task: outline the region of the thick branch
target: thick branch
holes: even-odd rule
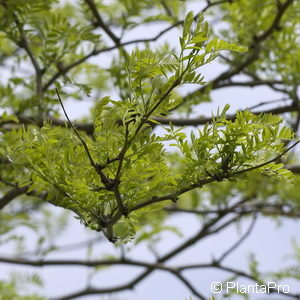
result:
[[[288,0],[283,3],[277,2],[280,3],[277,7],[278,7],[277,13],[272,23],[268,29],[263,33],[261,35],[257,36],[254,38],[254,42],[258,42],[258,43],[265,40],[266,39],[275,31],[280,29],[280,23],[283,16],[288,7],[291,6],[294,1],[295,0]]]
[[[154,119],[163,125],[167,125],[171,122],[173,125],[178,126],[195,126],[204,125],[212,122],[212,117],[206,117],[190,118],[186,119],[182,118],[176,118],[160,117],[156,117],[152,119]],[[271,113],[274,114],[281,114],[289,112],[294,112],[299,111],[299,107],[298,107],[294,105],[286,105],[288,106],[277,107],[266,110],[259,111],[255,112],[251,112],[256,115],[263,114]],[[236,114],[226,116],[227,120],[235,120],[236,116]]]
[[[154,117],[152,118],[162,125],[167,125],[171,122],[174,126],[198,126],[207,124],[212,122],[212,117],[185,118],[161,117]],[[269,113],[276,114],[280,114],[292,112],[298,112],[300,108],[293,104],[259,111],[251,112],[256,115]],[[42,127],[43,125],[43,119],[25,117],[23,116],[17,116],[21,124],[33,124]],[[87,135],[92,135],[94,131],[94,125],[91,123],[77,123],[73,126],[75,126],[77,130],[84,131]],[[47,117],[53,126],[66,126],[66,121],[51,117]],[[10,124],[14,124],[15,127],[19,124],[8,120],[8,122],[1,122],[0,126],[8,130],[12,128]],[[233,120],[236,118],[236,114],[226,116],[228,120]],[[71,125],[67,124],[69,127]]]
[[[101,27],[105,32],[114,42],[117,47],[120,43],[120,40],[110,29],[104,22],[98,10],[94,1],[95,0],[84,0],[85,2],[89,7],[92,13],[96,20],[95,26],[96,25],[97,25]]]
[[[13,189],[8,192],[3,196],[0,199],[0,210],[4,208],[7,205],[13,200],[17,197],[23,194],[27,191],[29,187],[27,186],[23,187],[17,187]]]
[[[204,237],[217,232],[232,224],[238,217],[235,217],[226,222],[215,229],[209,230],[212,226],[218,223],[225,215],[220,215],[206,223],[200,230],[197,234],[159,259],[157,261],[154,265],[161,264],[178,254],[182,251],[195,244],[199,240]],[[152,273],[154,269],[153,265],[144,272],[126,284],[107,289],[100,289],[92,288],[84,289],[81,291],[62,297],[55,299],[58,300],[63,300],[72,299],[75,297],[83,296],[84,295],[109,293],[121,291],[128,289],[131,289]],[[172,271],[178,272],[178,270],[176,269]]]
[[[256,203],[243,206],[237,206],[232,212],[239,214],[242,213],[259,213],[265,216],[279,216],[293,218],[300,218],[300,210],[294,207],[290,207],[286,204],[279,205],[264,203]],[[186,209],[172,206],[164,208],[165,211],[172,213],[184,213],[200,215],[206,216],[211,215],[217,215],[224,212],[228,211],[228,208],[220,209]]]
[[[153,268],[170,271],[173,271],[173,269],[158,263],[150,263],[142,261],[125,259],[117,260],[97,260],[93,261],[72,259],[66,260],[60,259],[54,260],[56,259],[42,260],[44,259],[38,260],[33,260],[22,258],[16,258],[0,257],[0,262],[4,263],[20,265],[24,265],[36,267],[57,266],[72,266],[95,267],[103,266],[118,265],[127,265],[143,267],[148,268]]]
[[[14,15],[15,23],[17,27],[19,32],[20,38],[18,45],[26,51],[34,68],[36,76],[35,75],[36,90],[36,94],[38,98],[38,102],[39,112],[42,113],[42,104],[41,102],[43,93],[42,86],[43,85],[42,81],[43,71],[40,65],[31,48],[24,32],[23,27],[16,15],[17,14],[12,14]]]

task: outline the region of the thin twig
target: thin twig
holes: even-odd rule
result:
[[[107,190],[111,190],[113,189],[115,185],[115,181],[106,176],[102,170],[103,168],[104,167],[99,164],[95,163],[92,157],[88,147],[86,143],[70,120],[67,114],[60,96],[58,89],[56,87],[56,92],[61,106],[70,128],[72,128],[82,144],[90,162],[91,166],[95,169],[96,173],[100,176],[101,181]]]
[[[129,45],[141,43],[145,43],[154,42],[173,29],[183,24],[184,20],[177,21],[173,24],[168,26],[153,37],[152,38],[136,39],[121,43],[121,42],[113,46],[100,49],[93,50],[89,53],[83,57],[72,63],[62,68],[55,73],[43,87],[43,91],[46,91],[59,77],[63,75],[69,71],[73,68],[84,62],[90,58],[94,56],[120,48],[122,48]],[[232,0],[220,0],[209,4],[203,8],[200,12],[195,15],[194,19],[197,19],[198,16],[206,11],[210,8],[227,2],[232,2]]]
[[[251,50],[249,56],[242,62],[238,65],[233,68],[223,72],[223,73],[218,76],[213,80],[209,84],[210,88],[214,88],[223,82],[229,79],[238,74],[242,71],[253,62],[258,59],[261,49],[260,44],[269,37],[270,37],[273,32],[279,28],[280,22],[285,12],[294,1],[295,0],[287,0],[278,10],[271,25],[259,36],[253,36],[252,42],[250,43],[249,48]],[[194,97],[198,94],[204,93],[208,86],[204,86],[199,89],[189,94],[183,99],[183,104],[190,98],[190,99]]]
[[[242,174],[246,172],[251,171],[255,169],[257,169],[274,162],[278,161],[283,156],[297,145],[300,143],[300,141],[298,141],[293,144],[293,145],[289,147],[284,151],[280,154],[274,158],[268,161],[258,165],[245,169],[235,172],[234,175],[237,175]]]
[[[247,108],[249,109],[247,110],[251,110],[262,106],[271,104],[285,101],[290,100],[290,98],[288,97],[283,97],[285,98],[278,99],[267,101],[263,101],[257,104]]]
[[[97,170],[97,166],[93,159],[91,155],[88,147],[86,143],[80,135],[77,130],[73,124],[70,120],[67,114],[61,98],[59,92],[57,88],[55,88],[56,93],[58,97],[58,99],[63,110],[65,116],[69,125],[74,131],[76,135],[79,139],[84,148],[87,155],[89,159],[91,165]]]
[[[253,217],[250,225],[247,231],[242,235],[240,239],[236,242],[227,250],[221,255],[219,259],[217,259],[217,262],[220,263],[229,255],[238,247],[239,247],[245,239],[249,236],[253,229],[257,219],[257,214],[255,213]]]

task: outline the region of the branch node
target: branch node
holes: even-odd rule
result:
[[[176,204],[179,199],[177,196],[176,196],[172,198],[171,201]]]

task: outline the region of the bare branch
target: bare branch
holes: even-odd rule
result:
[[[235,243],[227,250],[221,255],[219,259],[217,259],[217,262],[220,263],[229,255],[242,244],[242,242],[246,240],[246,239],[251,233],[253,229],[257,219],[257,214],[254,214],[254,215],[251,222],[249,227],[247,231],[241,236],[239,240]]]
[[[237,213],[238,214],[242,212],[245,213],[259,213],[265,216],[283,216],[291,218],[300,218],[300,210],[294,207],[289,207],[286,203],[280,204],[274,205],[276,204],[262,203],[252,203],[254,204],[236,206],[231,212]],[[184,213],[200,215],[206,216],[210,215],[215,214],[217,215],[221,213],[228,212],[229,210],[228,208],[220,209],[186,209],[174,206],[170,206],[163,209],[168,212],[175,213]]]
[[[118,45],[120,44],[120,40],[111,30],[104,22],[98,10],[94,1],[95,0],[84,0],[84,1],[89,7],[92,13],[96,20],[95,26],[96,25],[97,25],[101,27],[109,37],[113,40],[116,45]]]
[[[201,264],[187,265],[178,267],[178,269],[183,270],[198,269],[215,268],[224,271],[228,272],[237,277],[243,277],[257,283],[258,279],[254,277],[254,276],[250,274],[235,268],[227,267],[217,263],[218,262],[212,262],[214,263],[206,264]],[[278,291],[278,289],[270,288],[270,293],[277,293],[283,296],[284,296],[296,299],[300,299],[300,294],[287,293],[281,292],[283,291]],[[263,284],[262,280],[261,282],[260,280],[261,284]]]
[[[54,248],[56,249],[51,252],[65,252],[72,251],[87,247],[87,246],[96,244],[104,241],[104,239],[100,239],[102,238],[98,236],[95,238],[91,238],[87,240],[70,244],[62,245],[52,245],[49,247],[42,249],[41,249],[30,251],[23,252],[18,256],[23,257],[34,255],[35,256],[41,253],[45,253],[49,251],[49,248]],[[1,257],[0,260],[1,262]]]
[[[70,127],[71,128],[73,129],[76,135],[79,139],[82,144],[89,159],[91,165],[96,169],[97,169],[96,163],[94,161],[91,155],[88,147],[86,143],[80,135],[75,127],[70,120],[67,114],[65,109],[61,98],[57,88],[55,90],[57,94],[58,98],[58,99],[63,110],[65,116]]]
[[[143,280],[150,274],[154,271],[157,265],[159,266],[168,260],[194,244],[201,239],[211,234],[213,234],[223,229],[231,224],[239,218],[240,216],[233,218],[216,228],[212,230],[210,230],[211,227],[219,222],[226,214],[220,215],[203,225],[199,232],[194,236],[179,246],[169,252],[157,260],[157,262],[148,268],[148,269],[126,284],[117,286],[112,288],[102,289],[90,288],[55,299],[56,300],[63,300],[72,299],[80,296],[94,294],[101,294],[122,291],[127,289],[131,289]],[[172,273],[176,273],[179,269],[178,268],[174,269],[168,268]]]
[[[171,123],[176,126],[195,126],[204,125],[208,123],[211,123],[213,119],[212,117],[203,117],[186,119],[182,118],[176,118],[160,117],[156,117],[152,119],[154,119],[161,124],[164,125]],[[274,114],[282,114],[282,113],[298,111],[300,109],[299,108],[292,104],[292,105],[283,106],[261,111],[253,112],[252,113],[256,115],[263,114],[271,113]],[[235,120],[236,116],[236,114],[226,116],[227,120]]]
[[[196,296],[200,299],[202,300],[206,300],[207,298],[197,291],[193,286],[185,277],[180,274],[180,272],[173,272],[173,276],[174,275],[187,286],[190,291]]]
[[[94,260],[96,261],[79,260],[63,259],[59,260],[51,259],[47,260],[43,259],[39,260],[33,260],[22,258],[16,258],[0,257],[0,262],[5,263],[20,265],[26,265],[34,267],[58,266],[75,266],[90,267],[94,267],[114,265],[127,265],[143,267],[148,268],[154,268],[168,271],[173,270],[163,266],[162,264],[148,263],[143,261],[124,259],[118,260],[112,259],[114,260]]]
[[[185,118],[161,117],[153,117],[154,120],[158,122],[162,125],[167,125],[171,123],[175,126],[198,126],[207,124],[212,122],[212,117]],[[293,104],[284,106],[277,107],[266,110],[257,111],[252,113],[256,115],[272,113],[273,114],[281,114],[291,112],[295,112],[299,111],[299,107]],[[42,127],[43,125],[43,118],[32,118],[21,116],[17,116],[21,124],[33,124]],[[94,125],[91,123],[76,123],[76,129],[86,132],[87,135],[92,135],[94,131]],[[55,118],[49,117],[48,118],[52,125],[57,126],[65,126],[65,121]],[[17,123],[10,121],[0,123],[1,127],[7,130],[13,129],[9,125],[12,124],[15,126],[20,126]],[[235,120],[236,114],[226,116],[228,120]],[[70,123],[66,124],[70,127]]]

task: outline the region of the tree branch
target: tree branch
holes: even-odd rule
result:
[[[83,1],[87,4],[96,20],[96,21],[95,25],[97,25],[101,27],[105,32],[114,42],[116,46],[119,46],[120,44],[120,40],[110,29],[104,22],[98,10],[94,1],[95,0],[85,0]]]
[[[294,0],[288,0],[284,2],[277,6],[277,13],[272,23],[268,29],[263,33],[260,35],[254,37],[254,42],[260,43],[260,42],[265,40],[266,39],[275,31],[280,29],[280,22],[285,12],[288,8],[290,6],[293,4]]]
[[[198,181],[198,182],[184,188],[171,194],[166,195],[157,197],[155,196],[141,203],[136,204],[135,206],[130,209],[130,212],[133,211],[146,207],[153,204],[168,200],[172,200],[173,201],[177,199],[179,195],[181,195],[191,190],[198,188],[200,188],[207,184],[218,181],[216,178],[206,178],[208,179],[203,179]],[[298,141],[281,153],[274,158],[265,162],[252,167],[247,168],[239,171],[237,171],[222,178],[220,179],[223,180],[235,177],[234,176],[242,174],[262,167],[274,162],[278,161],[284,155],[300,143],[300,141]]]
[[[277,30],[284,13],[288,8],[295,0],[288,0],[283,4],[282,4],[278,10],[276,15],[271,25],[261,35],[257,36],[253,36],[252,42],[250,43],[249,48],[251,51],[248,57],[238,65],[232,69],[224,72],[218,76],[213,80],[209,83],[210,88],[214,89],[227,80],[238,74],[253,62],[259,57],[260,48],[260,44],[270,36],[276,30]],[[198,90],[187,95],[184,99],[191,98],[195,96],[200,93],[200,94],[204,92],[207,87],[208,86],[204,86],[199,89]]]
[[[36,94],[38,98],[38,103],[39,113],[42,114],[42,100],[43,92],[42,85],[43,85],[42,81],[43,71],[29,44],[24,32],[23,28],[20,22],[15,13],[13,13],[15,23],[18,29],[20,35],[20,39],[18,45],[25,50],[30,59],[35,71],[36,77],[35,81],[36,85]]]
[[[27,186],[23,187],[17,187],[12,189],[3,196],[0,199],[0,210],[4,208],[7,205],[13,200],[17,197],[25,193],[30,188]]]
[[[258,282],[257,278],[256,278],[252,275],[243,271],[233,268],[224,266],[215,262],[213,262],[209,264],[201,264],[187,265],[178,267],[181,271],[185,270],[207,268],[214,268],[231,273],[236,277],[243,277],[251,280],[257,283]],[[270,288],[270,293],[278,293],[283,296],[290,297],[296,299],[300,299],[300,294],[286,293],[281,292],[280,290],[279,293],[277,288]],[[264,283],[260,281],[262,285]]]
[[[88,147],[86,143],[80,135],[76,128],[75,127],[70,120],[67,114],[65,109],[61,98],[57,88],[55,89],[58,97],[58,99],[63,110],[65,116],[70,127],[71,128],[73,129],[76,135],[79,139],[84,148],[90,162],[90,165],[94,168],[96,172],[100,177],[101,181],[104,185],[107,190],[111,190],[113,186],[111,180],[106,176],[102,170],[102,166],[94,162]]]
[[[156,263],[151,265],[147,270],[126,284],[120,285],[115,287],[102,289],[90,288],[84,289],[81,291],[57,298],[54,300],[63,300],[72,299],[75,297],[94,294],[99,294],[110,293],[131,289],[139,283],[155,270],[157,266],[160,268],[161,264],[178,254],[182,251],[193,245],[200,239],[211,234],[213,234],[223,229],[231,224],[241,216],[239,216],[231,219],[220,226],[210,231],[209,229],[214,225],[218,223],[225,215],[220,215],[203,225],[199,232],[193,237],[189,239],[185,242],[179,246],[172,250],[162,257],[158,259]],[[175,273],[179,271],[179,269],[169,268],[169,266],[167,271],[175,272]]]
[[[249,227],[247,231],[242,235],[236,243],[235,243],[227,250],[217,259],[217,262],[220,263],[229,255],[242,244],[242,242],[246,240],[247,238],[251,233],[253,229],[257,219],[257,214],[254,214],[254,215],[251,222]]]
[[[211,123],[213,119],[212,117],[202,117],[185,119],[183,118],[177,118],[159,117],[155,117],[152,119],[154,119],[158,122],[163,125],[167,125],[171,123],[176,126],[195,126],[204,125],[208,123]],[[300,109],[293,104],[291,105],[283,106],[281,107],[277,107],[266,110],[254,112],[251,112],[256,115],[263,114],[269,114],[267,113],[276,114],[283,114],[283,113],[299,111],[299,110]],[[233,114],[231,115],[226,116],[227,120],[235,120],[237,114]]]
[[[118,260],[112,259],[114,260],[98,260],[92,261],[72,259],[67,260],[61,259],[54,260],[56,259],[43,260],[45,259],[37,260],[33,260],[22,258],[11,258],[0,256],[0,262],[3,263],[13,264],[20,265],[25,265],[35,267],[63,266],[75,266],[90,267],[94,267],[114,265],[127,265],[143,267],[171,271],[175,271],[167,266],[166,268],[163,264],[155,263],[150,263],[142,261],[136,260],[122,259]]]
[[[168,26],[153,37],[144,39],[134,39],[130,41],[119,43],[113,46],[100,49],[96,49],[92,51],[83,57],[72,63],[64,67],[59,70],[48,80],[43,87],[43,91],[45,91],[61,76],[65,74],[72,69],[77,66],[94,56],[96,56],[102,53],[109,52],[116,49],[125,47],[126,46],[141,43],[147,43],[156,41],[170,31],[175,28],[184,23],[184,20],[181,20],[169,26]],[[201,14],[205,12],[212,7],[225,3],[230,3],[235,0],[221,0],[219,1],[211,2],[206,5],[199,13],[195,15],[194,20]],[[86,0],[84,1],[92,2],[92,0]],[[111,37],[113,40],[112,36]]]

